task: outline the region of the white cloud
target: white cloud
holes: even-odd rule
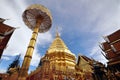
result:
[[[7,71],[4,69],[0,69],[0,73],[5,73]]]
[[[1,61],[2,59],[5,60],[9,60],[11,59],[7,56],[2,56],[2,57]]]
[[[90,56],[92,56],[96,54],[98,51],[99,53],[99,49],[98,45],[97,45],[93,47],[91,51]]]
[[[105,62],[107,62],[106,58],[102,55],[101,50],[98,44],[93,46],[89,55],[91,57],[98,61],[103,62],[101,63],[108,64]]]
[[[39,62],[41,57],[37,50],[34,50],[33,56],[31,61],[31,65],[34,66],[38,66]]]
[[[53,40],[53,38],[50,32],[45,32],[47,33],[42,33],[38,35],[38,38],[37,43],[41,45],[43,45],[47,44]]]

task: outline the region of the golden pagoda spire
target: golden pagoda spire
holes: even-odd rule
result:
[[[74,55],[68,48],[64,42],[61,38],[59,32],[58,33],[58,28],[57,26],[56,32],[56,36],[48,50],[48,54],[54,52],[66,52],[71,54]]]

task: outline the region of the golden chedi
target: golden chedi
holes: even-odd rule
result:
[[[72,53],[71,52],[67,47],[63,41],[60,37],[58,33],[57,32],[56,37],[51,45],[47,51],[47,52],[43,58],[42,59],[43,62],[46,57],[50,60],[50,67],[52,68],[53,65],[57,71],[58,70],[65,72],[63,71],[66,71],[67,68],[68,70],[68,68],[72,70],[74,70],[76,62],[76,59],[74,54]]]
[[[58,31],[56,35],[56,36],[48,50],[47,50],[45,55],[41,58],[40,63],[38,68],[29,74],[27,80],[40,80],[38,79],[45,80],[56,80],[60,79],[58,80],[69,79],[75,79],[76,71],[75,72],[76,59],[75,55],[71,52],[60,37],[58,33]]]

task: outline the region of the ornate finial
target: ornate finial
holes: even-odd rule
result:
[[[56,29],[56,37],[59,37],[60,35],[58,31],[58,26]]]

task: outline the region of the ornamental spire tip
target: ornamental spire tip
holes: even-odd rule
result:
[[[58,26],[56,29],[56,37],[60,37],[60,35],[58,31]]]

